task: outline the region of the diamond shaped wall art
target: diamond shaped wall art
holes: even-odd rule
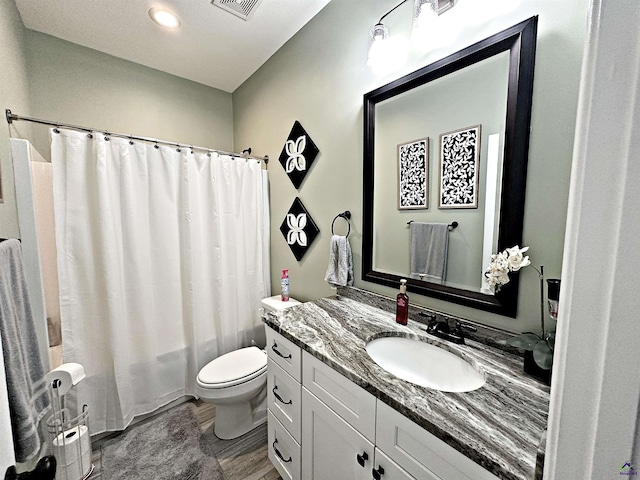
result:
[[[296,260],[300,261],[319,232],[318,228],[300,200],[296,197],[282,223],[280,229]]]
[[[320,151],[299,122],[296,120],[287,139],[280,155],[279,160],[294,186],[298,189],[302,183],[306,175],[319,152]]]

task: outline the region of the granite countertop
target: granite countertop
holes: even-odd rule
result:
[[[546,427],[549,401],[549,388],[522,373],[522,358],[473,340],[467,340],[467,345],[456,345],[428,334],[424,330],[425,325],[411,320],[407,326],[396,324],[394,314],[371,305],[343,296],[332,296],[292,307],[276,314],[265,315],[264,321],[267,325],[439,438],[500,478],[508,480],[533,480],[535,476],[539,445]],[[415,385],[391,375],[376,364],[366,353],[365,344],[374,338],[391,335],[418,338],[453,352],[486,371],[486,384],[478,390],[462,393],[443,392]]]

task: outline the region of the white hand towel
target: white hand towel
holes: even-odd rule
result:
[[[336,288],[339,286],[352,286],[354,281],[352,255],[350,245],[346,236],[332,235],[330,243],[330,259],[325,278],[332,288]]]

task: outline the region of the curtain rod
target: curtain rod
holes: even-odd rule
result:
[[[96,132],[100,132],[107,136],[122,138],[132,140],[136,140],[150,143],[187,148],[194,150],[204,151],[208,153],[214,153],[224,154],[241,158],[249,158],[264,162],[268,165],[269,159],[268,154],[263,157],[252,156],[250,147],[242,151],[242,153],[238,153],[221,150],[182,144],[175,142],[171,142],[119,133],[110,132],[108,131],[45,120],[16,115],[12,113],[10,109],[6,109],[5,114],[7,122],[11,124],[15,121],[25,121],[61,128],[65,128],[89,133]]]

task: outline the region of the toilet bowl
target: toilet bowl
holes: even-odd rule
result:
[[[214,404],[216,408],[214,432],[217,437],[223,439],[232,439],[243,435],[266,421],[266,388],[267,356],[266,352],[254,346],[232,351],[214,359],[202,368],[196,377],[196,393],[204,401]],[[284,303],[278,296],[265,299],[261,303],[265,311],[273,311],[282,310],[301,303],[292,299]]]

